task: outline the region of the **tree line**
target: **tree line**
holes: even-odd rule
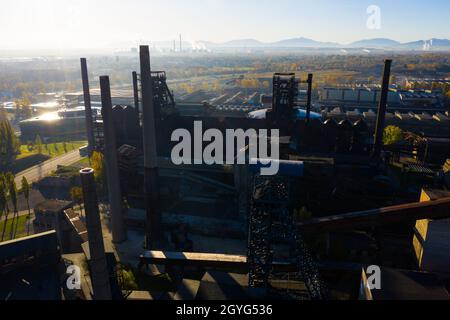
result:
[[[0,230],[1,235],[0,242],[2,242],[8,239],[16,239],[19,222],[18,201],[19,191],[16,185],[14,175],[10,172],[0,172],[0,221],[3,225],[2,230]],[[29,202],[30,190],[30,186],[25,176],[23,177],[21,183],[21,192],[26,200],[28,211],[27,221],[29,221],[31,217],[31,212]],[[12,220],[9,224],[10,225],[9,236],[6,232],[11,212],[13,215]],[[30,235],[30,225],[28,222],[27,227],[27,235]]]
[[[10,123],[7,119],[0,120],[0,172],[4,172],[10,170],[16,157],[20,151],[20,143]]]

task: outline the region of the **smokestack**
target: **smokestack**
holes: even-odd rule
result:
[[[383,137],[385,126],[385,119],[386,115],[389,86],[391,68],[392,60],[387,59],[389,60],[385,60],[385,64],[384,68],[382,84],[381,95],[379,105],[376,125],[374,146],[373,151],[373,157],[378,158],[380,157],[383,144]]]
[[[92,115],[91,102],[89,82],[88,76],[87,63],[86,58],[81,58],[81,71],[83,88],[84,98],[86,128],[88,143],[88,153],[90,157],[95,147],[95,142],[93,128],[93,122]]]
[[[137,113],[139,114],[139,92],[138,81],[137,72],[133,70],[132,75],[133,86],[134,102],[135,108]]]
[[[158,170],[157,157],[155,108],[154,103],[153,84],[151,74],[150,55],[149,46],[140,46],[140,53],[141,81],[142,103],[142,117],[143,135],[144,157],[144,176],[145,200],[147,219],[145,245],[147,249],[151,249],[158,241],[162,239],[161,218],[159,207],[160,203],[159,198]]]
[[[308,74],[307,85],[308,83],[307,100],[306,118],[306,122],[308,123],[310,122],[312,97],[312,88],[313,78],[313,74]]]
[[[179,36],[179,40],[180,52],[182,52],[182,35],[180,34]]]
[[[97,195],[94,177],[94,170],[90,168],[87,168],[80,171],[86,217],[86,226],[88,234],[90,258],[90,272],[94,297],[95,300],[112,300],[112,296],[106,258],[99,212]]]
[[[112,238],[114,243],[120,243],[126,240],[127,235],[125,229],[122,208],[122,198],[120,186],[117,155],[117,151],[112,112],[112,106],[109,77],[107,76],[100,76],[100,83],[102,107],[103,127],[104,132],[105,154],[106,172],[112,227]]]

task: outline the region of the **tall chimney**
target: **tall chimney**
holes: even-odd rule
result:
[[[179,42],[180,50],[180,54],[182,51],[182,36],[180,33],[179,38]]]
[[[375,139],[374,143],[373,154],[372,154],[374,158],[380,158],[381,152],[383,145],[383,137],[385,126],[385,121],[387,106],[389,87],[390,76],[392,60],[387,59],[385,62],[382,84],[381,94],[378,111],[375,133]]]
[[[139,94],[138,79],[137,72],[133,70],[132,75],[133,87],[134,103],[136,111],[139,115]]]
[[[86,128],[88,143],[88,153],[90,157],[95,147],[95,142],[93,128],[93,122],[92,115],[91,102],[89,82],[86,58],[81,58],[81,71],[83,88],[84,98]]]
[[[147,249],[151,249],[157,243],[162,239],[161,220],[160,208],[158,175],[157,152],[156,125],[153,86],[151,71],[149,46],[140,46],[140,53],[141,82],[142,100],[142,119],[143,135],[144,157],[144,186],[146,211],[147,217],[145,245]]]
[[[312,88],[313,78],[313,74],[308,74],[307,85],[308,83],[307,99],[306,118],[306,122],[309,123],[310,121],[311,112],[312,94]]]
[[[104,133],[106,173],[111,216],[112,230],[112,238],[114,243],[120,243],[126,240],[127,237],[124,223],[122,205],[122,198],[120,186],[117,155],[117,151],[113,120],[111,95],[109,77],[107,76],[100,76],[100,83],[102,107],[103,127]]]
[[[80,171],[86,217],[86,226],[88,234],[90,258],[90,272],[94,297],[95,300],[112,300],[112,296],[108,269],[107,264],[103,239],[101,223],[98,206],[98,202],[94,176],[94,170],[90,168],[87,168]]]

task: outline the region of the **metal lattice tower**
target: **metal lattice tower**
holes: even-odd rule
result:
[[[249,220],[249,243],[248,252],[249,274],[249,286],[261,288],[270,289],[269,280],[281,276],[273,274],[272,269],[273,256],[272,243],[275,234],[284,239],[289,245],[292,262],[296,264],[298,271],[292,276],[284,274],[280,277],[289,276],[289,280],[302,281],[305,285],[310,299],[322,299],[324,290],[317,266],[302,237],[295,228],[293,216],[290,204],[292,185],[292,178],[280,177],[269,177],[256,175],[254,179],[254,189],[252,199],[252,205]],[[298,299],[305,298],[288,293],[290,297]]]
[[[264,177],[257,175],[254,180],[254,184],[249,225],[249,246],[248,250],[249,274],[249,284],[253,287],[257,287],[268,288],[268,281],[272,270],[272,228],[274,216],[278,213],[289,200],[289,185],[285,183],[282,178],[276,177]]]

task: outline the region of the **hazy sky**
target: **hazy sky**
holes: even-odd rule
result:
[[[450,1],[446,0],[270,0],[0,0],[0,49],[50,49],[99,48],[127,42],[173,40],[181,33],[186,40],[206,40],[220,42],[236,39],[251,38],[269,42],[287,38],[303,36],[317,40],[347,43],[365,38],[386,37],[401,41],[409,41],[433,38],[450,38]],[[381,30],[368,30],[366,23],[369,16],[366,11],[369,5],[378,5],[381,10]]]

